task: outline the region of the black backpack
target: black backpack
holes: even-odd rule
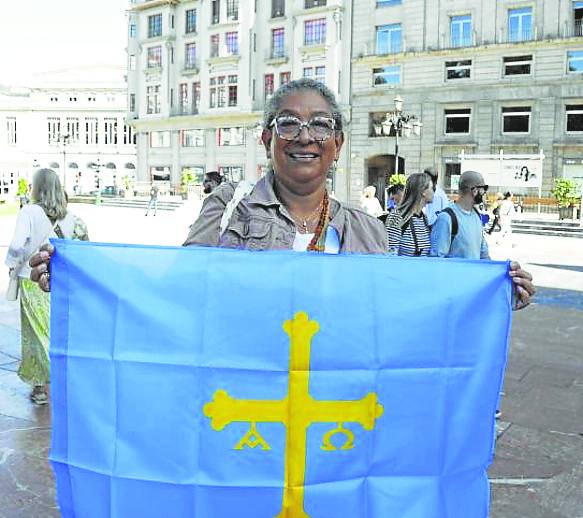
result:
[[[451,235],[450,248],[457,234],[459,229],[459,225],[457,217],[454,210],[450,207],[446,207],[442,212],[448,213],[451,219],[452,225]],[[474,207],[473,209],[476,214],[481,218],[479,211]]]

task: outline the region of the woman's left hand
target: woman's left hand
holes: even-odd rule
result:
[[[509,274],[512,280],[514,288],[513,306],[513,310],[519,310],[528,306],[536,291],[532,281],[532,275],[528,272],[522,269],[519,263],[515,261],[510,262],[510,269]]]

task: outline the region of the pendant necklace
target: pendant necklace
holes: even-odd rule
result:
[[[292,216],[300,234],[304,234],[308,233],[308,223],[312,221],[315,217],[319,215],[322,209],[324,199],[322,200],[316,209],[310,214],[304,218],[298,218],[288,207],[288,210]]]

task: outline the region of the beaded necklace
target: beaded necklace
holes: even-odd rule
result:
[[[322,203],[322,210],[320,216],[313,238],[307,248],[307,251],[324,252],[325,250],[325,245],[328,223],[329,225],[329,198],[326,190],[324,196]]]

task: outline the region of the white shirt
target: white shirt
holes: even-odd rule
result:
[[[338,254],[340,249],[339,238],[336,230],[329,225],[327,229],[324,252],[330,254]],[[297,252],[303,252],[307,251],[307,248],[314,236],[314,233],[308,233],[302,234],[296,231],[296,233],[293,245],[293,250]]]

